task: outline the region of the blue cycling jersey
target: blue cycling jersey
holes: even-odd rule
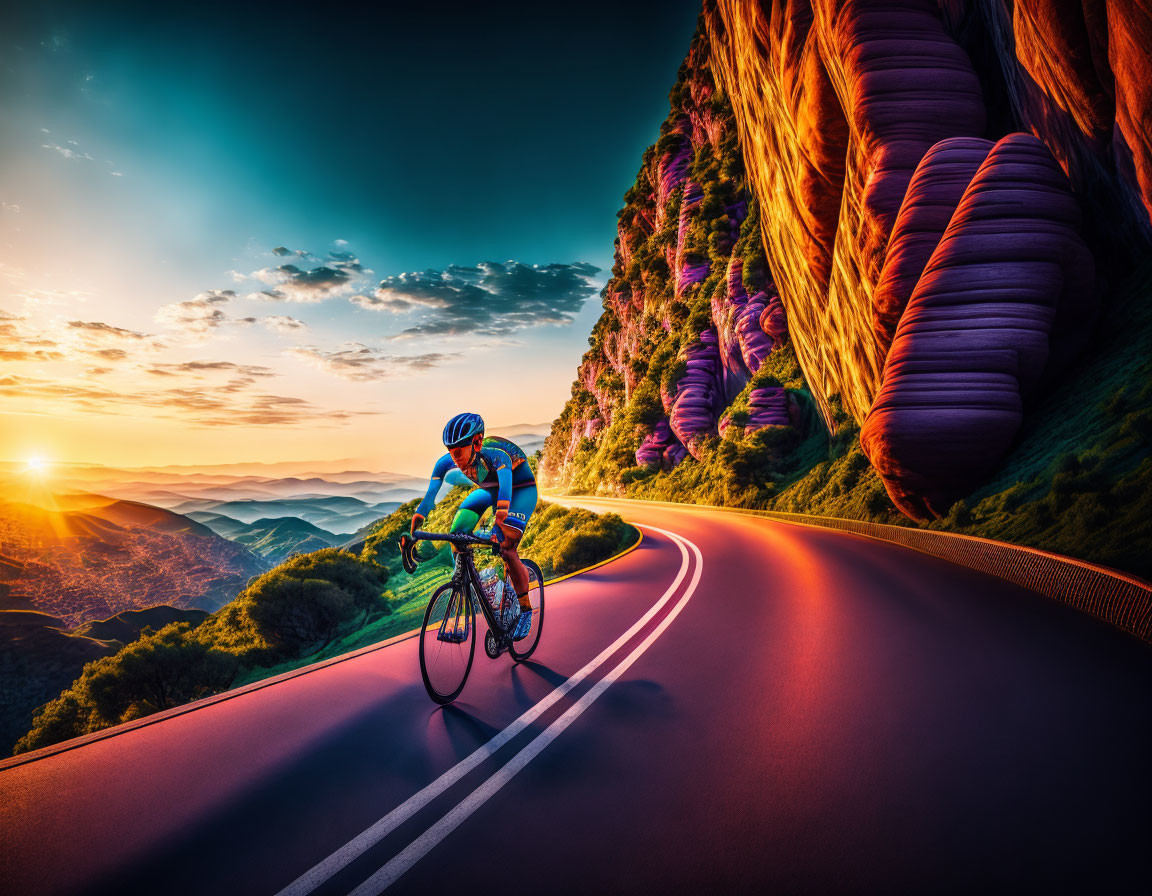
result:
[[[511,441],[498,437],[485,438],[471,466],[461,469],[462,474],[480,488],[497,489],[495,508],[499,510],[508,510],[513,489],[535,484],[535,478],[524,452]],[[416,512],[425,518],[434,505],[436,496],[448,472],[456,466],[450,453],[446,453],[435,464],[427,491]]]

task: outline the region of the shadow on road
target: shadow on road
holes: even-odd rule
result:
[[[478,746],[485,743],[498,733],[499,729],[481,720],[466,710],[454,704],[439,707],[435,707],[429,714],[428,721],[429,732],[435,726],[438,719],[442,724],[456,754],[469,753]]]
[[[616,682],[605,692],[598,702],[601,713],[606,712],[610,718],[626,720],[630,724],[636,724],[642,720],[653,721],[670,718],[674,715],[672,695],[658,682],[646,679],[639,680]]]
[[[526,673],[533,673],[553,687],[557,687],[568,678],[545,664],[532,660],[528,660],[514,665],[511,671],[514,686],[524,686],[521,677]]]

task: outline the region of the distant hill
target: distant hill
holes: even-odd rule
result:
[[[191,511],[186,514],[187,517],[203,524],[224,538],[234,539],[236,535],[242,534],[250,530],[251,524],[245,523],[222,514],[205,511]]]
[[[104,520],[128,527],[146,527],[155,531],[183,535],[212,536],[211,529],[187,517],[162,508],[134,501],[111,499],[101,495],[86,493],[55,495],[56,509],[62,511],[82,511]]]
[[[341,544],[344,538],[295,517],[260,519],[249,525],[240,524],[244,528],[227,537],[245,545],[251,550],[273,564],[279,563],[298,553],[306,553]]]
[[[184,609],[168,606],[160,605],[136,610],[125,611],[107,619],[89,622],[70,633],[101,641],[118,642],[123,645],[135,640],[145,628],[150,628],[154,631],[158,631],[165,626],[174,622],[186,622],[196,626],[210,615],[207,611],[199,609]]]
[[[122,613],[103,620],[90,622],[74,632],[67,631],[61,618],[49,614],[27,610],[0,610],[0,756],[8,756],[17,740],[28,730],[37,709],[70,685],[81,673],[85,664],[116,652],[123,645],[136,639],[146,625],[156,631],[173,622],[183,621],[197,624],[209,615],[201,610],[185,610],[164,606],[156,606]]]
[[[387,515],[403,502],[398,500],[369,503],[353,497],[336,495],[323,495],[308,497],[296,497],[274,500],[249,500],[219,501],[208,499],[193,499],[174,506],[173,511],[180,514],[213,514],[229,518],[250,525],[261,519],[279,519],[294,517],[328,532],[342,535],[354,533],[358,529]],[[205,524],[215,528],[214,521],[201,516]]]
[[[232,599],[251,577],[267,570],[267,563],[240,544],[226,540],[201,523],[160,508],[93,495],[70,494],[42,499],[55,502],[56,508],[14,501],[0,501],[0,544],[4,553],[0,568],[0,609],[28,609],[51,613],[71,627],[126,611],[160,604],[213,611]]]

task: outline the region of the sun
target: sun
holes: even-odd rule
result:
[[[50,463],[47,459],[39,455],[35,455],[27,458],[25,462],[25,471],[31,473],[38,474],[42,474],[46,472]]]

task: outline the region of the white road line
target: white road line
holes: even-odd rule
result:
[[[654,527],[641,526],[671,537],[681,552],[681,566],[675,578],[663,595],[637,622],[601,653],[494,737],[346,844],[306,872],[278,893],[277,896],[306,896],[381,840],[417,812],[512,740],[561,698],[590,675],[648,623],[667,603],[685,578],[689,565],[689,553],[676,535]]]
[[[691,598],[700,580],[702,569],[702,556],[696,545],[684,539],[696,556],[696,568],[690,584],[681,599],[653,631],[622,661],[598,682],[578,701],[467,797],[366,881],[352,892],[351,896],[376,896],[392,884],[509,781],[573,722],[659,638]],[[681,537],[655,528],[680,544]]]

